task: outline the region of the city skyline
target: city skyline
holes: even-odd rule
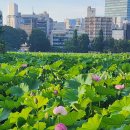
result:
[[[6,24],[7,10],[8,4],[11,2],[16,2],[14,3],[18,4],[19,10],[22,14],[32,14],[33,10],[36,14],[46,11],[49,13],[50,17],[51,17],[55,20],[59,21],[63,21],[67,18],[77,18],[86,17],[87,15],[87,7],[90,6],[95,7],[97,10],[97,15],[99,16],[103,16],[104,14],[104,10],[105,0],[100,0],[100,2],[97,0],[80,0],[82,1],[76,0],[57,0],[51,1],[53,0],[47,0],[43,2],[44,1],[40,0],[39,1],[38,3],[37,0],[27,0],[29,1],[23,0],[5,0],[1,2],[0,6],[0,10],[3,12],[4,24]]]

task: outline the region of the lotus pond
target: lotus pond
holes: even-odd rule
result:
[[[41,53],[16,53],[10,52],[3,55],[2,53],[0,56],[0,130],[130,130],[130,54],[75,54]]]

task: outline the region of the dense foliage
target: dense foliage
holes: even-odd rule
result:
[[[26,32],[20,29],[16,29],[8,26],[3,26],[2,28],[3,32],[1,36],[1,38],[4,42],[5,40],[6,46],[6,50],[9,51],[16,51],[20,49],[21,44],[24,44],[27,40],[27,36]]]
[[[1,37],[3,32],[3,30],[1,26],[0,28],[0,53],[4,53],[5,51],[5,43],[2,39]]]
[[[96,37],[91,41],[89,41],[89,36],[87,34],[83,34],[79,36],[78,35],[76,29],[74,32],[73,38],[68,40],[65,42],[65,46],[63,50],[62,48],[61,51],[66,50],[64,51],[71,52],[77,52],[79,53],[91,51],[105,53],[111,52],[113,53],[130,52],[130,41],[128,40],[115,40],[112,38],[105,39],[103,33],[102,29],[101,31],[100,29],[98,37]]]
[[[99,32],[99,36],[94,39],[91,43],[91,47],[90,50],[98,52],[108,52],[117,53],[126,52],[130,52],[130,41],[125,39],[123,40],[115,40],[112,38],[105,39],[103,35],[103,31],[101,29]]]
[[[36,52],[41,51],[42,52],[46,52],[50,50],[50,43],[45,33],[42,31],[38,29],[34,29],[32,32],[32,33],[29,38],[30,50],[31,51]]]
[[[61,54],[39,53],[8,53],[0,56],[0,124],[0,130],[6,130],[10,129],[15,130],[55,130],[67,130],[65,129],[72,130],[130,130],[130,61],[130,54]]]
[[[70,39],[65,42],[65,45],[64,50],[68,52],[88,52],[89,42],[90,44],[89,38],[87,34],[83,34],[79,36],[78,35],[77,30],[75,30],[73,36],[74,37]]]

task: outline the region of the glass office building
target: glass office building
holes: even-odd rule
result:
[[[130,20],[130,0],[105,0],[105,16],[110,17],[122,17],[128,19],[126,20]]]
[[[1,10],[0,12],[0,26],[4,25],[3,24],[3,18]]]

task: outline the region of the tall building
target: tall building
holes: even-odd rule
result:
[[[130,0],[105,0],[105,16],[108,17],[123,17],[125,19],[130,20]]]
[[[0,11],[0,26],[4,25],[3,24],[3,20],[2,11]]]
[[[112,37],[112,18],[110,17],[86,17],[85,22],[85,30],[88,35],[89,35],[89,39],[92,40],[97,37],[99,36],[99,32],[102,28],[103,34],[105,39]]]
[[[33,15],[21,15],[19,27],[20,27],[20,29],[24,30],[28,35],[28,36],[32,33],[32,29],[35,28],[36,28],[36,19],[35,14],[31,14]]]
[[[90,5],[87,9],[87,17],[95,17],[96,15],[96,9],[91,7]]]
[[[25,31],[28,35],[28,37],[31,33],[33,29],[39,29],[46,33],[47,36],[49,36],[51,32],[51,31],[53,28],[53,19],[50,18],[48,13],[46,12],[45,12],[41,14],[36,14],[34,13],[29,15],[25,14],[27,15],[21,15],[19,27]]]
[[[48,16],[50,15],[46,12],[43,13],[38,15],[36,15],[37,20],[36,23],[36,28],[37,28],[43,31],[49,36],[51,32],[51,31],[53,28],[53,19]]]
[[[19,21],[20,13],[18,13],[18,5],[16,3],[12,3],[12,1],[8,6],[8,12],[7,21],[7,25],[12,27],[15,28],[19,28]]]

